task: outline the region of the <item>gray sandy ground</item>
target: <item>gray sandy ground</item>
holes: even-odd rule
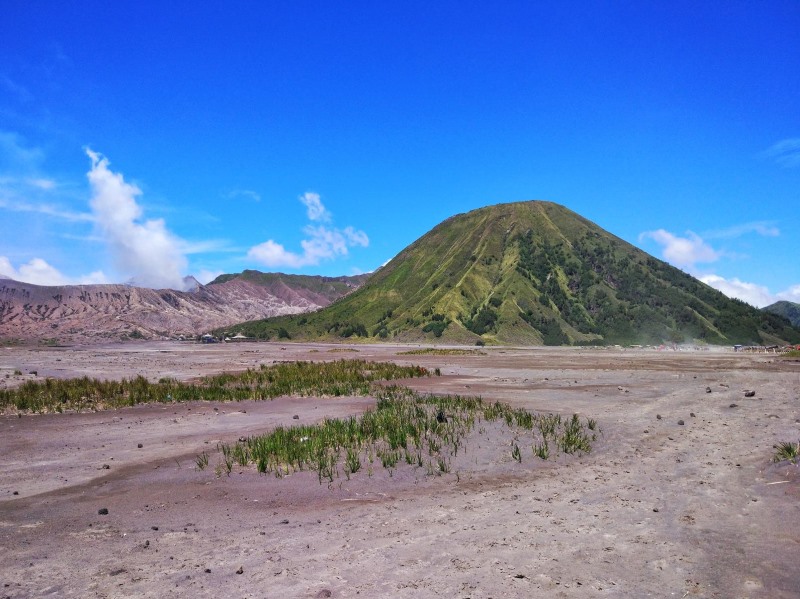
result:
[[[205,373],[240,369],[277,360],[360,358],[420,364],[441,370],[443,376],[404,382],[422,391],[479,395],[534,410],[594,417],[603,431],[591,454],[542,462],[526,447],[521,465],[493,441],[491,429],[474,435],[455,471],[437,477],[403,466],[389,476],[381,467],[321,486],[315,473],[300,473],[281,479],[236,467],[230,476],[214,476],[215,444],[283,425],[357,413],[374,405],[370,398],[283,398],[270,402],[144,406],[90,414],[0,415],[0,597],[755,597],[800,597],[797,466],[771,463],[774,443],[800,439],[800,364],[762,355],[740,355],[729,352],[679,352],[493,348],[472,356],[406,356],[396,346],[359,346],[346,353],[324,345],[276,344],[202,346],[163,343],[83,348],[0,348],[0,385],[12,386],[35,376],[132,376],[192,378]],[[210,468],[197,470],[194,458],[205,450],[212,454]]]

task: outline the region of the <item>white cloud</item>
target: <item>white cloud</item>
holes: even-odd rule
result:
[[[776,300],[767,287],[757,284],[744,282],[736,278],[727,279],[714,274],[711,274],[700,277],[701,281],[720,291],[729,297],[737,298],[753,306],[759,307],[763,307],[772,303]]]
[[[713,262],[719,259],[721,254],[708,245],[696,234],[690,231],[686,232],[686,237],[680,237],[662,229],[641,233],[639,239],[651,238],[662,246],[662,256],[670,263],[681,268],[693,269],[695,264]]]
[[[797,284],[777,294],[777,299],[782,300],[790,301],[796,303],[800,303],[800,284]]]
[[[720,291],[729,297],[737,298],[751,305],[761,308],[782,300],[800,303],[800,283],[773,295],[766,286],[742,281],[735,277],[728,279],[715,274],[710,274],[700,277],[701,281]]]
[[[277,243],[272,240],[269,240],[251,248],[248,252],[247,256],[269,267],[282,267],[299,268],[307,265],[311,263],[299,255],[286,250],[283,245]]]
[[[104,273],[98,271],[76,278],[70,278],[63,274],[54,267],[41,258],[34,258],[16,268],[6,256],[0,256],[0,275],[22,282],[45,286],[55,286],[77,284],[96,284],[108,282]]]
[[[319,194],[311,192],[305,192],[299,199],[306,207],[309,220],[314,221],[330,222],[331,218],[331,214],[324,206],[321,201]]]
[[[779,141],[769,148],[763,154],[767,157],[773,159],[781,165],[788,168],[796,167],[800,166],[800,138],[790,138]]]
[[[303,252],[297,253],[288,250],[281,244],[271,239],[253,247],[248,252],[248,257],[270,268],[280,267],[299,268],[316,265],[322,261],[348,255],[350,247],[366,247],[370,244],[366,233],[349,226],[341,230],[321,225],[308,224],[303,230],[307,237],[300,242]],[[307,208],[307,215],[310,221],[330,221],[332,217],[322,203],[319,195],[308,191],[299,199]]]
[[[187,265],[187,259],[181,249],[183,241],[171,233],[166,227],[163,219],[140,220],[143,212],[136,199],[142,192],[137,186],[125,182],[122,175],[109,170],[109,160],[87,148],[86,152],[93,164],[87,175],[93,192],[90,203],[96,225],[103,235],[115,264],[124,276],[132,278],[136,284],[148,287],[182,289],[184,285],[182,273]]]

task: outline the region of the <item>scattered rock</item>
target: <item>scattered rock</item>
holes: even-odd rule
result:
[[[684,420],[680,419],[677,422],[678,425],[685,425]]]
[[[514,578],[518,579],[522,579],[526,578],[526,575],[522,574],[516,574],[515,573]]]
[[[98,514],[101,515],[108,515],[109,511],[107,508],[101,508],[98,510]]]
[[[756,393],[755,391],[745,391],[744,396],[750,398],[750,397],[754,397]]]
[[[147,548],[150,546],[150,541],[148,540],[146,540],[144,544],[144,547]]]
[[[294,416],[293,414],[293,419],[298,420],[299,420],[299,415],[295,414]]]
[[[13,494],[13,495],[17,496],[15,495],[19,495],[19,492],[18,491],[14,491]]]
[[[330,590],[326,589],[322,589],[314,596],[319,599],[328,598],[332,597],[332,593]]]
[[[280,524],[286,525],[284,524],[289,524],[289,520],[287,519],[285,519],[280,522]]]
[[[206,573],[211,573],[211,569],[209,568],[207,568],[203,571]]]
[[[711,388],[707,386],[705,391],[707,394],[712,392]]]
[[[443,410],[439,409],[437,413],[436,418],[438,423],[445,423],[447,422],[447,418],[444,413]]]
[[[729,407],[732,408],[734,408],[738,406],[739,405],[735,403],[731,403]]]
[[[663,417],[659,414],[656,415],[657,420],[661,420],[662,418]]]
[[[143,448],[143,444],[142,443],[138,443],[137,446],[137,448]]]
[[[151,530],[156,531],[160,530],[159,529],[159,527],[157,526],[151,526]]]
[[[653,508],[653,512],[657,513],[659,512],[659,508],[655,507]]]
[[[242,566],[241,566],[237,569],[236,574],[243,574],[243,570],[244,571]]]
[[[101,468],[105,470],[110,469],[110,465],[106,464],[103,464]]]
[[[240,443],[244,443],[248,440],[244,437],[242,436],[238,438],[238,440]]]
[[[690,417],[694,418],[695,417],[696,417],[695,413],[691,412],[690,415]]]

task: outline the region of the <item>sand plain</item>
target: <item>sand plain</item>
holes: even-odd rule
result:
[[[358,413],[374,404],[370,398],[284,398],[261,402],[150,405],[85,414],[1,415],[0,424],[0,597],[457,597],[478,599],[508,597],[800,597],[800,500],[800,478],[796,465],[771,463],[774,443],[800,439],[800,363],[762,354],[747,355],[725,350],[691,351],[549,348],[484,348],[482,355],[401,355],[410,347],[390,345],[241,344],[205,346],[164,342],[57,348],[35,347],[0,348],[0,388],[33,378],[82,376],[192,379],[206,373],[237,370],[282,360],[326,360],[353,357],[440,368],[442,376],[403,382],[420,391],[477,395],[533,410],[594,417],[603,431],[590,454],[542,462],[528,449],[519,465],[488,437],[471,439],[457,471],[434,477],[405,466],[390,477],[382,470],[321,486],[313,472],[278,479],[238,467],[228,476],[197,470],[194,457],[221,442],[284,425]]]

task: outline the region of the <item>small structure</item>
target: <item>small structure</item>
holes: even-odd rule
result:
[[[247,337],[242,334],[243,333],[239,333],[232,337],[226,337],[225,340],[227,342],[246,342],[255,341],[254,338]]]

